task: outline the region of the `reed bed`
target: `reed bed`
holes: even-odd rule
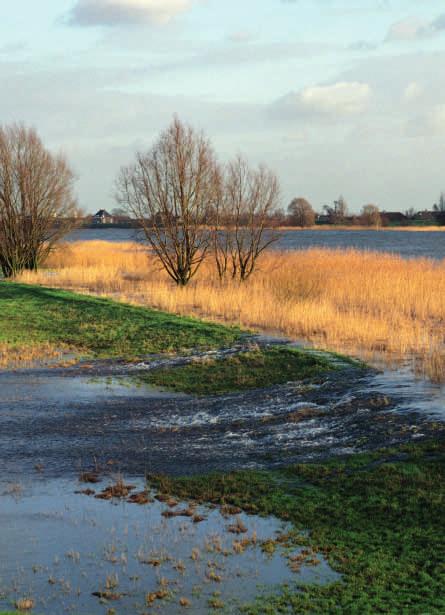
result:
[[[445,263],[422,259],[405,260],[393,255],[352,250],[344,251],[321,249],[286,252],[270,252],[264,255],[255,274],[245,284],[230,280],[220,284],[211,259],[204,264],[196,279],[187,288],[178,288],[168,278],[144,246],[134,243],[114,243],[97,241],[65,244],[50,256],[44,269],[37,273],[24,273],[20,279],[25,282],[47,285],[109,296],[119,300],[145,305],[180,314],[196,315],[304,340],[318,347],[347,353],[377,363],[392,365],[410,362],[419,373],[437,381],[445,381]]]

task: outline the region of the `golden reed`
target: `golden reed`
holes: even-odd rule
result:
[[[383,361],[387,365],[410,361],[418,372],[436,381],[445,381],[444,325],[445,321],[445,263],[422,259],[405,260],[397,256],[378,253],[321,249],[286,252],[270,252],[264,255],[255,274],[244,284],[233,281],[219,282],[211,259],[204,264],[196,279],[186,288],[176,288],[143,246],[133,243],[114,243],[97,241],[65,244],[50,256],[45,268],[37,273],[24,273],[20,281],[72,289],[77,291],[105,295],[120,300],[154,307],[174,313],[196,315],[308,341],[318,347],[347,353],[378,363]]]

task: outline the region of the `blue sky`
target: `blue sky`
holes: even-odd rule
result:
[[[265,161],[277,171],[282,183],[283,207],[293,196],[305,196],[319,209],[342,193],[354,212],[371,201],[388,210],[430,207],[445,186],[445,5],[441,0],[250,0],[43,0],[2,2],[0,26],[0,122],[22,121],[35,125],[50,147],[64,150],[77,173],[80,204],[88,211],[113,207],[113,180],[121,165],[131,160],[136,150],[147,148],[175,113],[207,132],[223,161],[242,151],[254,162]]]

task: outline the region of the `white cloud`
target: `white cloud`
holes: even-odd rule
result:
[[[85,26],[99,26],[134,25],[146,23],[166,24],[177,15],[190,9],[195,0],[78,0],[68,15],[68,23],[72,25]]]
[[[443,137],[445,134],[445,104],[438,104],[431,107],[411,118],[406,122],[405,133],[407,136],[416,138],[421,137],[425,139],[439,137]]]
[[[419,98],[423,93],[423,87],[419,83],[414,81],[408,84],[404,91],[403,96],[406,102],[410,102],[415,100]]]
[[[408,18],[392,24],[386,37],[386,42],[407,42],[437,36],[445,31],[445,14],[444,14],[431,21],[426,21],[415,18]]]
[[[365,110],[370,100],[372,91],[370,87],[367,83],[357,82],[338,82],[330,85],[308,87],[297,93],[291,93],[279,100],[275,105],[290,114],[303,115],[314,115],[345,116],[358,114]]]
[[[409,18],[397,22],[391,25],[386,38],[386,41],[411,41],[422,37],[427,30],[428,26],[428,22],[413,18]]]

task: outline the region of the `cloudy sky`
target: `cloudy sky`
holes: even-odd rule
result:
[[[294,196],[306,196],[317,208],[343,194],[354,212],[370,201],[389,211],[430,207],[445,186],[445,2],[439,0],[205,0],[18,0],[0,3],[0,122],[22,121],[36,126],[49,147],[64,150],[79,176],[78,189],[80,203],[87,211],[113,207],[113,180],[121,165],[131,160],[136,150],[147,148],[175,113],[208,133],[222,161],[242,151],[254,162],[265,161],[277,171],[282,182],[283,206]]]

